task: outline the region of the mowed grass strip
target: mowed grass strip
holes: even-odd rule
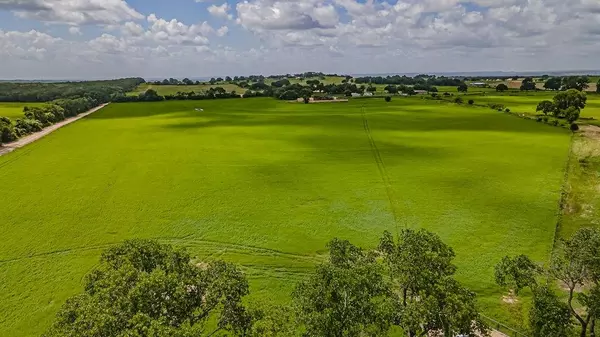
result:
[[[501,301],[501,290],[493,283],[493,266],[503,255],[525,253],[540,261],[547,261],[552,246],[560,188],[570,140],[568,131],[480,108],[463,106],[419,99],[395,97],[390,104],[381,99],[365,99],[333,104],[293,104],[267,98],[122,104],[113,104],[22,149],[0,157],[0,184],[3,188],[0,221],[3,242],[0,246],[0,336],[37,336],[46,329],[67,297],[80,291],[81,279],[94,265],[103,247],[132,238],[153,238],[187,247],[200,260],[221,258],[242,265],[251,279],[253,296],[285,302],[295,283],[323,259],[327,241],[340,236],[366,248],[375,248],[383,230],[424,227],[437,233],[456,250],[460,279],[479,294],[484,313],[516,325],[519,321]],[[363,117],[367,119],[376,150],[366,134]],[[387,193],[380,167],[386,173],[392,193]]]

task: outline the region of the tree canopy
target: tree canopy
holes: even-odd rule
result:
[[[396,322],[409,337],[428,335],[429,333],[441,332],[447,337],[460,335],[469,336],[478,336],[487,335],[488,329],[480,317],[476,307],[475,294],[461,285],[454,277],[457,268],[452,262],[455,256],[454,251],[449,247],[435,234],[422,230],[416,230],[405,229],[400,232],[396,241],[389,232],[385,232],[380,241],[378,250],[382,253],[395,289],[394,293],[399,294],[396,312]]]
[[[535,266],[531,260],[525,256],[519,256],[515,258],[505,257],[496,267],[496,280],[502,286],[511,285],[515,291],[529,286],[533,292],[533,306],[530,312],[530,324],[535,336],[555,336],[559,337],[568,336],[568,332],[571,328],[573,320],[579,324],[580,337],[595,336],[595,324],[600,312],[600,229],[582,228],[575,233],[570,239],[561,241],[549,267],[545,268]],[[567,298],[563,300],[553,293],[552,288],[556,282],[568,290]]]
[[[234,266],[223,262],[213,262],[198,266],[192,264],[190,257],[185,251],[151,241],[133,240],[107,250],[102,255],[100,265],[85,278],[84,293],[73,297],[66,302],[58,314],[56,321],[45,336],[93,337],[98,336],[153,336],[157,337],[178,336],[209,335],[217,331],[228,331],[239,334],[248,329],[249,317],[242,303],[243,297],[248,294],[248,284],[242,272]]]
[[[293,295],[294,303],[298,313],[298,318],[305,326],[306,336],[323,337],[379,336],[385,335],[391,326],[393,309],[393,303],[389,287],[383,276],[382,267],[376,262],[374,254],[364,252],[359,248],[344,240],[335,239],[329,243],[330,256],[329,261],[319,266],[314,274],[306,281],[299,284]]]
[[[507,85],[503,83],[501,83],[496,86],[496,91],[501,92],[507,91],[509,89]]]

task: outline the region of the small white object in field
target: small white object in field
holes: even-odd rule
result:
[[[205,109],[197,108],[194,110],[203,112],[204,110]]]

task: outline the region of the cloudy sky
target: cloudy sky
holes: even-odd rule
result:
[[[0,78],[51,79],[111,78],[124,76],[161,77],[195,77],[319,71],[351,74],[474,71],[538,71],[600,69],[600,0],[242,0],[0,0]]]

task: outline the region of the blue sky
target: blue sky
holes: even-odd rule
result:
[[[0,0],[0,78],[40,78],[57,79],[108,78],[124,76],[163,77],[197,77],[318,71],[354,74],[358,73],[504,71],[550,71],[600,68],[595,56],[599,51],[600,0],[333,0],[169,0]]]

